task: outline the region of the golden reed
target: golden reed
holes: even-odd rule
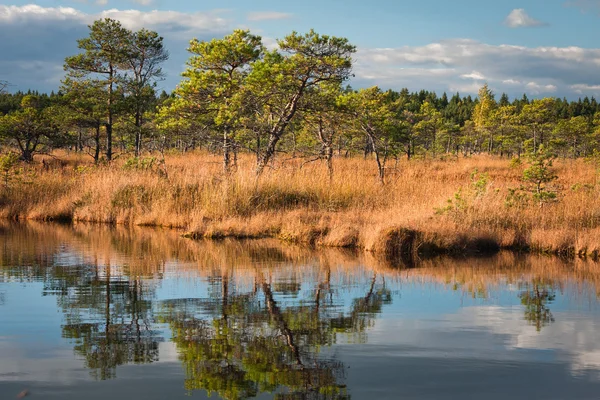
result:
[[[351,247],[408,258],[427,253],[467,253],[492,252],[501,249],[516,249],[597,258],[600,251],[600,188],[596,166],[583,160],[556,160],[555,171],[558,178],[552,188],[558,192],[558,201],[541,205],[532,199],[522,180],[525,164],[515,164],[506,159],[483,156],[455,159],[401,161],[389,169],[385,187],[378,182],[374,160],[359,158],[335,158],[332,181],[324,163],[316,162],[305,164],[299,159],[281,161],[271,168],[257,181],[254,174],[254,157],[241,154],[237,170],[227,177],[223,174],[219,157],[207,152],[167,155],[164,167],[156,162],[132,163],[120,158],[109,165],[94,166],[86,157],[72,154],[58,154],[39,163],[10,173],[14,175],[0,185],[0,218],[19,219],[77,221],[176,228],[193,238],[278,238],[288,241],[334,247]]]

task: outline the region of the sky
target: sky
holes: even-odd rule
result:
[[[267,0],[72,0],[68,1],[50,0],[30,1],[15,0],[0,4],[0,80],[9,81],[12,91],[32,89],[42,91],[58,90],[64,73],[62,66],[65,57],[79,53],[76,40],[87,36],[89,24],[99,18],[109,17],[120,20],[126,28],[137,30],[143,27],[157,31],[164,39],[171,56],[164,68],[167,77],[158,85],[169,92],[175,88],[189,56],[186,49],[190,39],[208,40],[221,37],[239,27],[262,36],[265,44],[273,47],[278,39],[293,31],[303,33],[313,28],[319,33],[348,38],[358,49],[354,59],[352,86],[356,88],[378,85],[384,89],[432,90],[438,92],[475,94],[485,82],[498,94],[505,92],[514,98],[525,93],[530,97],[558,96],[573,99],[585,96],[600,97],[600,0],[454,0],[370,0],[305,0],[298,2]]]

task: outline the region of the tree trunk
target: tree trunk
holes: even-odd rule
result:
[[[364,158],[366,161],[367,157],[372,150],[371,143],[369,137],[366,137],[364,151]]]
[[[330,184],[333,180],[333,172],[334,174],[333,167],[333,150],[332,146],[328,145],[330,146],[326,146],[325,151],[326,160],[327,164],[329,179]]]
[[[256,159],[257,165],[258,165],[260,161],[261,148],[261,144],[260,135],[258,132],[256,135],[256,153],[257,161]]]
[[[437,132],[434,128],[432,140],[432,155],[435,160],[437,154],[436,153],[436,149],[437,143],[436,138],[437,140]]]
[[[298,107],[298,103],[303,95],[306,87],[307,81],[304,81],[296,94],[294,95],[285,108],[285,115],[281,116],[275,125],[271,129],[269,133],[269,140],[262,156],[259,158],[256,170],[256,181],[258,181],[264,170],[275,153],[277,144],[295,115]]]
[[[238,151],[239,151],[238,147],[236,143],[232,143],[233,158],[233,162],[232,167],[233,167],[233,171],[237,171],[238,169]]]
[[[81,127],[78,130],[78,139],[77,146],[78,152],[83,152],[83,135]]]
[[[375,145],[375,141],[374,137],[370,134],[368,136],[371,143],[371,146],[375,155],[377,165],[378,169],[378,173],[380,182],[383,185],[385,185],[385,161],[382,161],[381,157],[380,156],[380,152],[378,146]]]
[[[29,163],[33,162],[33,152],[28,148],[26,148],[22,150],[21,158],[23,162]]]
[[[228,129],[226,128],[223,133],[223,170],[226,175],[230,174],[231,169],[230,144],[230,140],[228,134]]]
[[[325,157],[328,170],[329,180],[331,183],[333,180],[333,153],[334,151],[333,146],[333,142],[334,134],[332,133],[328,136],[325,132],[325,130],[322,118],[320,118],[318,124],[318,131],[317,129],[318,139],[320,140],[324,157]]]
[[[264,152],[258,159],[258,163],[256,173],[257,179],[261,176],[269,162],[275,153],[277,143],[280,137],[272,135],[269,140]]]
[[[112,149],[112,134],[113,130],[112,121],[112,111],[109,116],[109,120],[106,125],[106,136],[107,134],[106,143],[107,147],[106,152],[107,161],[111,161],[113,156]]]
[[[139,111],[137,111],[135,117],[136,136],[135,139],[135,156],[138,157],[140,156],[141,152],[142,129],[142,123],[141,116]]]
[[[99,160],[101,143],[100,145],[100,134],[101,126],[98,124],[96,127],[96,131],[94,139],[95,144],[94,161],[95,164],[98,164]]]
[[[111,161],[113,156],[112,147],[113,120],[113,94],[114,90],[113,85],[114,74],[115,72],[113,67],[111,64],[110,69],[109,78],[110,82],[109,85],[108,108],[108,116],[106,126],[107,142],[107,146],[106,153],[107,161]]]

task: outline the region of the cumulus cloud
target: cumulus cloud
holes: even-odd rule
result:
[[[508,85],[521,85],[522,83],[520,81],[512,79],[506,79],[502,81],[503,84]]]
[[[510,13],[505,20],[506,25],[512,28],[530,27],[543,26],[547,24],[535,19],[528,15],[528,13],[523,9],[513,9]]]
[[[458,92],[464,94],[477,94],[483,83],[484,82],[472,82],[470,83],[453,83],[449,84],[448,89],[452,94]]]
[[[254,12],[248,13],[247,18],[250,21],[256,21],[275,20],[288,19],[292,17],[292,14],[282,12],[268,11],[264,11],[260,12]]]
[[[507,45],[492,45],[465,39],[443,40],[423,46],[409,46],[393,48],[359,49],[356,58],[355,73],[358,81],[365,85],[379,85],[397,88],[405,86],[412,90],[426,89],[439,91],[460,90],[469,93],[477,93],[476,87],[486,80],[496,93],[505,91],[512,96],[519,96],[526,92],[533,95],[574,95],[576,90],[583,90],[587,88],[578,87],[574,89],[573,85],[588,85],[591,92],[600,82],[600,77],[597,72],[600,61],[600,49],[587,49],[576,47],[531,47]],[[471,79],[476,82],[464,82]]]
[[[184,37],[189,39],[196,36],[201,35],[224,32],[228,26],[228,22],[217,14],[200,12],[192,13],[184,13],[172,11],[159,11],[155,10],[146,12],[138,10],[126,10],[110,9],[94,15],[92,19],[103,18],[111,18],[119,20],[125,27],[135,30],[145,27],[159,30],[164,35]]]
[[[524,321],[523,306],[502,307],[498,306],[472,306],[459,308],[456,312],[440,316],[434,320],[415,320],[408,318],[380,320],[369,335],[370,342],[384,342],[391,348],[402,348],[405,356],[411,349],[413,355],[420,357],[448,358],[448,348],[458,352],[462,359],[483,359],[488,363],[499,360],[513,364],[532,362],[531,353],[525,353],[519,350],[539,350],[551,353],[553,357],[544,356],[545,362],[562,363],[573,376],[579,376],[587,373],[592,378],[600,381],[600,332],[597,328],[597,320],[573,315],[573,313],[554,311],[555,322],[538,332],[535,327]],[[389,334],[389,332],[402,332],[402,335]],[[481,339],[481,332],[486,335]]]
[[[571,86],[571,88],[575,93],[582,94],[600,94],[600,85],[577,84],[576,84]]]
[[[0,41],[0,52],[3,56],[0,62],[0,79],[11,82],[12,88],[25,90],[31,88],[42,90],[55,90],[59,87],[64,57],[78,53],[76,39],[86,37],[89,31],[87,25],[100,18],[111,18],[119,20],[125,27],[135,30],[143,27],[155,30],[165,37],[165,43],[171,54],[171,59],[165,68],[169,75],[163,86],[171,90],[179,80],[179,75],[188,56],[186,49],[190,39],[194,38],[205,39],[221,36],[231,30],[231,23],[216,12],[205,12],[185,13],[170,11],[150,11],[110,9],[96,13],[86,13],[71,7],[46,7],[30,4],[22,6],[0,5],[0,37],[10,39]]]
[[[543,85],[537,83],[532,81],[532,82],[527,83],[525,86],[528,92],[535,95],[543,94],[548,93],[552,93],[556,92],[557,88],[557,86],[551,84]]]
[[[18,25],[27,24],[46,25],[42,27],[54,28],[58,23],[67,24],[67,29],[88,25],[98,18],[109,18],[118,19],[126,27],[130,29],[139,29],[143,27],[160,30],[162,34],[185,34],[191,37],[208,33],[220,33],[229,28],[229,22],[217,13],[213,12],[202,12],[186,13],[171,11],[160,11],[156,10],[150,11],[109,9],[95,14],[87,14],[70,7],[45,8],[34,4],[22,6],[12,6],[0,5],[0,21],[2,28],[18,27]],[[137,0],[138,2],[149,3],[148,0]]]
[[[466,324],[479,327],[501,335],[506,335],[510,339],[505,342],[508,348],[517,349],[554,350],[558,357],[569,364],[573,375],[578,375],[587,369],[600,370],[600,334],[595,327],[596,321],[585,319],[573,319],[571,315],[558,312],[555,313],[556,320],[553,324],[551,329],[543,329],[538,333],[534,327],[524,324],[522,310],[515,308],[487,307],[473,307],[460,310],[457,314],[450,316],[452,322],[458,325]]]
[[[597,72],[600,65],[600,49],[587,49],[576,47],[530,47],[507,45],[491,45],[468,39],[451,39],[419,46],[408,46],[393,48],[360,48],[355,57],[354,79],[351,83],[355,88],[374,85],[396,89],[407,87],[412,90],[459,91],[465,94],[476,94],[480,85],[486,81],[497,94],[505,91],[511,96],[520,96],[525,92],[534,95],[552,95],[576,97],[581,94],[597,96],[600,92],[600,76]],[[36,5],[14,6],[0,5],[0,37],[10,39],[0,41],[0,80],[11,81],[13,90],[22,89],[57,90],[62,73],[62,64],[66,56],[78,53],[76,39],[88,36],[88,25],[97,19],[106,17],[118,19],[129,29],[138,29],[144,27],[158,31],[165,39],[165,43],[171,54],[171,59],[164,67],[167,77],[161,86],[168,90],[173,89],[178,82],[188,56],[186,49],[191,38],[208,39],[230,33],[235,24],[223,17],[223,13],[216,11],[185,13],[170,11],[151,11],[110,9],[96,13],[86,13],[71,7],[43,7]],[[275,40],[264,38],[270,49],[276,47]]]
[[[476,71],[473,71],[472,73],[466,74],[461,75],[461,77],[465,79],[480,80],[485,80],[486,78],[480,73]]]
[[[104,6],[108,5],[109,1],[110,0],[73,0],[80,3],[89,4],[93,4],[99,6]],[[155,0],[129,0],[129,2],[143,6],[150,6],[154,4],[155,4]]]

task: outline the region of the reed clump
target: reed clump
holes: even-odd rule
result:
[[[362,248],[368,251],[409,259],[431,253],[490,253],[506,248],[583,257],[598,258],[600,254],[600,193],[599,174],[594,165],[583,160],[556,160],[553,172],[558,178],[551,187],[556,195],[551,201],[539,202],[524,185],[523,172],[528,164],[486,156],[440,160],[402,161],[388,171],[386,185],[379,184],[374,160],[355,157],[335,159],[332,180],[326,165],[318,162],[304,164],[296,159],[275,164],[257,181],[254,172],[254,159],[249,155],[239,155],[237,170],[227,175],[222,172],[220,158],[206,152],[167,155],[164,163],[135,163],[121,158],[108,165],[94,165],[82,156],[74,154],[55,154],[62,162],[19,166],[18,178],[0,185],[0,217],[12,219],[79,221],[138,226],[157,226],[177,228],[195,238],[277,238],[292,242],[344,248]]]

